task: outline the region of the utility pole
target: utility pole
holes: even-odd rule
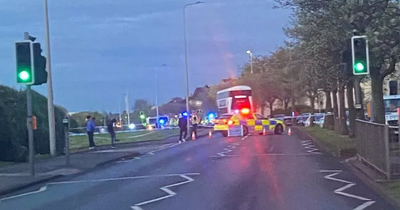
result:
[[[55,156],[56,154],[56,142],[55,121],[54,109],[53,96],[52,75],[51,67],[51,63],[50,42],[49,26],[48,9],[48,5],[47,0],[44,0],[44,13],[45,31],[46,53],[46,69],[48,74],[47,83],[47,93],[48,111],[49,133],[50,148],[50,152],[51,156]]]
[[[129,98],[128,94],[126,94],[125,101],[127,116],[127,121],[129,127],[130,124],[130,115],[129,102]]]
[[[183,8],[183,25],[184,39],[185,57],[185,64],[186,82],[186,109],[188,114],[187,121],[187,134],[191,135],[190,134],[190,119],[189,100],[189,79],[188,60],[188,53],[187,44],[186,25],[186,8],[190,6],[204,3],[205,2],[198,1],[198,2],[186,4]]]
[[[27,105],[27,123],[28,135],[29,155],[30,171],[30,175],[33,176],[35,175],[34,157],[35,153],[34,146],[34,138],[33,134],[32,117],[32,102],[31,89],[31,85],[26,85]],[[30,40],[29,38],[29,34],[28,32],[24,32],[24,40]],[[34,62],[32,58],[31,63],[31,65],[34,69]],[[31,51],[32,53],[32,48]]]
[[[253,74],[253,53],[249,50],[248,49],[247,54],[249,54],[250,60],[251,70],[251,74]]]

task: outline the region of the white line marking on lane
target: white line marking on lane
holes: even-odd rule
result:
[[[318,172],[325,173],[339,173],[343,171],[341,170],[321,170]]]
[[[323,177],[326,179],[338,182],[345,183],[346,183],[346,185],[335,190],[334,191],[335,194],[341,195],[347,197],[353,198],[358,200],[367,201],[352,210],[363,210],[368,207],[374,204],[375,202],[368,198],[363,197],[356,195],[344,192],[343,191],[352,187],[356,185],[355,183],[346,180],[335,178],[332,177],[335,176],[341,173],[343,171],[341,170],[320,170],[321,173],[332,173],[325,176]]]
[[[134,210],[139,210],[143,209],[139,206],[141,206],[155,202],[169,198],[174,196],[178,193],[176,193],[170,189],[169,188],[189,183],[194,181],[195,180],[190,177],[182,174],[183,175],[178,175],[182,178],[187,180],[185,181],[184,181],[162,187],[159,189],[167,193],[168,195],[153,199],[139,203],[138,203],[130,207]]]
[[[151,178],[166,177],[170,177],[183,175],[190,176],[198,175],[201,173],[187,173],[183,174],[168,174],[150,175],[140,176],[126,177],[110,178],[106,179],[88,180],[71,181],[57,182],[49,183],[49,185],[66,184],[74,184],[90,182],[97,182],[116,181],[125,180],[138,179]]]
[[[337,175],[340,173],[335,173],[328,175],[324,176],[324,178],[331,180],[340,182],[348,184],[353,184],[355,183],[344,180],[335,178],[332,177]]]
[[[161,151],[166,149],[174,147],[178,145],[180,145],[180,143],[171,143],[166,145],[159,147],[161,148],[157,148],[157,149],[146,153],[146,154],[151,155],[155,155],[155,152]]]
[[[337,194],[338,194],[348,197],[354,198],[360,200],[366,201],[370,201],[371,199],[366,198],[343,192],[342,191],[352,187],[356,185],[355,183],[350,183],[352,184],[348,184],[340,188],[335,190],[334,192]]]
[[[217,157],[222,157],[227,156],[225,154],[221,152],[222,153],[216,153],[220,156],[214,156]]]
[[[47,186],[44,186],[39,189],[39,190],[31,192],[21,194],[13,196],[8,197],[1,199],[0,198],[0,202],[2,202],[8,200],[17,198],[33,194],[40,193],[46,190],[47,188]]]
[[[368,207],[375,203],[375,201],[368,201],[359,206],[352,210],[363,210]]]
[[[249,136],[244,136],[241,140],[243,141],[244,140]]]

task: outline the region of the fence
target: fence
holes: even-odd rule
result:
[[[390,126],[383,124],[374,123],[360,120],[356,120],[356,145],[358,156],[362,161],[383,174],[389,179],[394,176],[400,176],[400,153],[398,137],[398,127]]]

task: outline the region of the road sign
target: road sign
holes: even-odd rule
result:
[[[234,126],[229,126],[228,129],[228,136],[243,136],[243,127],[241,125],[237,126],[236,125]]]

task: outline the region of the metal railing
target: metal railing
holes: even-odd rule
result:
[[[389,148],[389,126],[387,125],[364,121],[356,120],[356,145],[358,156],[362,161],[375,169],[383,174],[390,180],[392,173],[391,166],[391,162]]]

